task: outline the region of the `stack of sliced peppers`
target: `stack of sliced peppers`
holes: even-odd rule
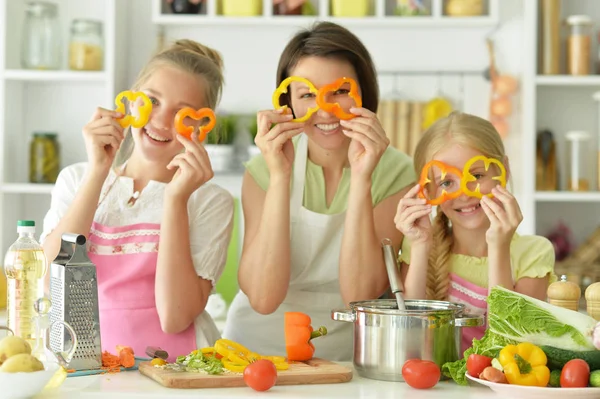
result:
[[[277,370],[286,370],[290,367],[283,356],[267,356],[252,352],[240,344],[230,340],[224,339],[220,339],[215,342],[214,347],[209,347],[201,349],[201,351],[204,355],[209,356],[221,357],[221,360],[223,367],[230,371],[238,373],[243,373],[245,367],[256,360],[265,359],[273,362]]]

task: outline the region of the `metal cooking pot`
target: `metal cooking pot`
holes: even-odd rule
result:
[[[331,316],[333,320],[354,323],[354,366],[361,377],[390,381],[403,381],[402,368],[406,360],[413,359],[432,360],[441,367],[444,363],[458,360],[460,355],[461,339],[461,327],[474,327],[484,325],[484,316],[463,317],[464,305],[445,301],[415,300],[405,300],[406,310],[399,310],[396,300],[379,299],[379,300],[351,302],[350,309],[333,310]]]

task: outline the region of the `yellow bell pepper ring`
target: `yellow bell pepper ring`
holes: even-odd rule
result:
[[[550,379],[550,369],[546,366],[547,362],[546,355],[541,348],[530,343],[521,343],[517,345],[506,345],[500,352],[498,359],[504,370],[504,373],[509,383],[515,385],[539,387],[546,387]]]
[[[117,107],[116,111],[125,115],[123,118],[118,119],[119,124],[124,128],[131,126],[135,128],[141,128],[147,124],[152,110],[152,102],[145,93],[141,92],[123,91],[116,96],[115,101]],[[128,99],[130,105],[139,98],[141,98],[144,104],[138,108],[139,116],[135,119],[133,115],[126,115],[125,105],[123,101],[124,97]]]
[[[498,166],[500,170],[500,175],[492,178],[493,180],[497,180],[504,188],[506,185],[506,169],[502,162],[497,159],[483,156],[477,156],[472,158],[464,165],[461,182],[461,190],[465,195],[480,198],[484,197],[480,190],[479,182],[474,190],[470,190],[468,187],[468,183],[477,181],[477,178],[471,174],[470,169],[476,162],[483,161],[485,170],[486,172],[492,163]],[[487,196],[491,197],[493,196],[490,192]]]
[[[278,88],[274,92],[272,98],[272,102],[275,109],[279,109],[283,107],[286,108],[288,107],[280,104],[280,99],[281,95],[287,93],[290,85],[293,81],[299,82],[305,84],[309,88],[309,92],[314,93],[316,96],[319,92],[316,88],[308,79],[296,76],[291,76],[282,81]],[[318,105],[313,108],[309,108],[306,114],[302,117],[293,119],[292,122],[304,122],[310,118],[319,108]]]

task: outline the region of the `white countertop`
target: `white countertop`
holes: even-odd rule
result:
[[[39,395],[34,399],[108,398],[112,399],[147,398],[244,398],[260,397],[266,395],[271,399],[280,398],[390,398],[398,399],[403,398],[419,399],[424,398],[467,399],[471,398],[476,399],[494,398],[499,397],[488,388],[480,386],[472,387],[463,387],[449,381],[442,381],[431,390],[419,390],[410,388],[407,384],[400,382],[390,382],[373,380],[361,378],[355,371],[351,382],[335,384],[297,385],[275,386],[266,392],[257,392],[248,387],[205,389],[176,389],[166,388],[136,371],[130,371],[121,373],[78,377],[69,377],[61,387],[59,391],[51,395]]]
[[[390,382],[366,379],[361,377],[355,372],[351,381],[346,383],[332,384],[298,385],[275,386],[266,392],[256,392],[248,387],[208,389],[178,389],[166,388],[135,370],[121,373],[75,377],[68,377],[58,391],[51,393],[45,392],[34,399],[69,399],[106,398],[115,399],[144,398],[236,398],[250,398],[268,395],[270,399],[281,398],[391,398],[395,399],[404,398],[418,399],[422,398],[467,399],[471,398],[476,399],[494,398],[499,397],[488,388],[478,385],[466,387],[459,386],[452,381],[442,381],[431,390],[416,390],[401,382]],[[0,324],[5,323],[6,310],[0,310]],[[342,364],[352,368],[352,364]]]

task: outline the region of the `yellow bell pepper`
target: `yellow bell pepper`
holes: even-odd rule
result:
[[[263,356],[257,353],[252,352],[239,343],[225,339],[220,339],[215,342],[214,347],[210,348],[203,348],[201,353],[210,353],[215,352],[222,356],[221,362],[225,368],[233,372],[242,373],[247,365],[257,360],[266,359],[273,362],[277,370],[287,370],[289,366],[284,357],[278,356]]]
[[[500,352],[498,359],[504,370],[504,373],[509,383],[515,385],[542,387],[547,387],[550,377],[550,369],[546,366],[547,358],[542,349],[537,346],[530,343],[521,343],[517,345],[506,345]]]

